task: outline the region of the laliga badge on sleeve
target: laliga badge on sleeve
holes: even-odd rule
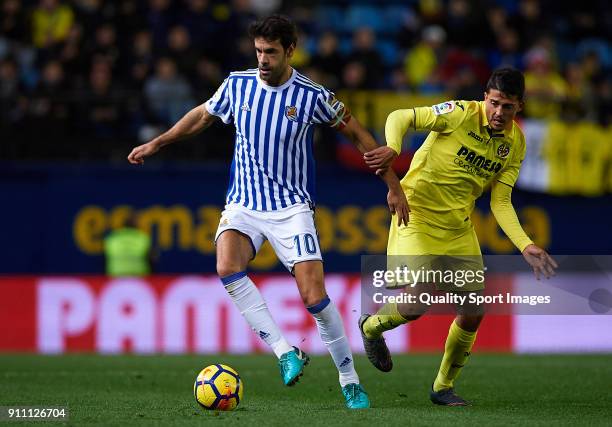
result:
[[[455,104],[449,101],[432,106],[433,111],[435,115],[439,115],[446,114],[452,112],[455,108]]]

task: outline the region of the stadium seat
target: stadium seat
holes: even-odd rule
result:
[[[373,6],[360,5],[356,5],[349,8],[346,13],[345,31],[354,31],[362,27],[370,27],[374,32],[378,33],[382,32],[386,24],[381,9]]]
[[[343,30],[344,26],[344,13],[342,9],[337,6],[328,5],[324,6],[318,7],[315,13],[316,19],[316,24],[319,28],[320,31],[331,30],[335,31],[339,31]]]
[[[395,34],[401,30],[405,22],[416,19],[414,11],[409,7],[402,5],[387,6],[383,11],[384,27],[382,32],[386,34]]]
[[[377,41],[376,45],[377,49],[381,56],[385,65],[389,67],[395,66],[399,61],[401,57],[399,54],[399,48],[394,40],[390,39],[382,39]]]

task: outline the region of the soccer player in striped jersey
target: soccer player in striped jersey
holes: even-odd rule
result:
[[[269,241],[278,257],[295,277],[303,303],[314,318],[322,340],[328,349],[339,372],[340,386],[348,408],[356,409],[370,407],[369,399],[359,380],[339,312],[325,291],[322,259],[314,221],[315,189],[314,184],[315,166],[312,147],[314,125],[330,126],[343,134],[363,153],[376,149],[377,143],[350,113],[349,109],[328,90],[307,78],[288,65],[297,44],[296,27],[288,18],[274,15],[251,25],[249,33],[254,42],[258,64],[257,69],[231,73],[209,100],[188,113],[168,131],[149,142],[133,149],[128,158],[131,163],[139,164],[166,145],[199,133],[219,118],[226,124],[232,123],[236,129],[235,148],[225,206],[216,236],[217,258],[217,271],[228,293],[255,333],[269,345],[278,358],[282,378],[286,385],[294,385],[309,360],[305,353],[289,344],[272,318],[261,295],[247,274],[246,268],[265,240]],[[406,222],[408,217],[407,202],[397,177],[390,168],[379,174],[389,188],[387,200],[391,212],[397,221]]]

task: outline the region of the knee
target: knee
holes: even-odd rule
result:
[[[319,292],[318,289],[313,287],[307,291],[301,293],[302,301],[305,307],[309,308],[317,305],[322,303],[326,298],[329,299],[325,292]]]
[[[419,314],[402,314],[400,310],[400,314],[407,322],[411,322],[414,321],[418,319],[423,315]]]
[[[223,278],[240,272],[246,269],[240,263],[235,261],[222,259],[218,259],[216,264],[216,268],[218,276]]]
[[[420,318],[424,314],[428,311],[428,307],[422,304],[398,303],[397,308],[398,313],[408,322],[414,321]]]
[[[462,329],[469,332],[475,332],[477,331],[482,320],[484,316],[482,313],[478,315],[463,315],[457,316],[456,321],[457,325]]]
[[[309,297],[302,294],[302,300],[304,304],[307,309],[311,314],[315,314],[319,312],[325,308],[330,302],[329,297],[325,294],[321,296],[313,293]]]

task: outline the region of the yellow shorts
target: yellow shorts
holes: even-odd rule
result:
[[[419,214],[411,212],[408,225],[398,226],[394,220],[390,228],[387,251],[388,259],[388,269],[394,269],[400,266],[406,266],[412,270],[428,270],[440,272],[438,275],[431,273],[436,280],[419,280],[420,283],[435,283],[438,290],[459,291],[475,291],[484,289],[484,267],[480,247],[476,233],[471,222],[467,223],[465,228],[458,230],[446,230],[427,224]],[[390,287],[401,287],[411,283],[405,283]],[[454,284],[447,281],[452,275]],[[445,275],[444,280],[440,280],[441,273]],[[477,281],[475,276],[483,279]]]

